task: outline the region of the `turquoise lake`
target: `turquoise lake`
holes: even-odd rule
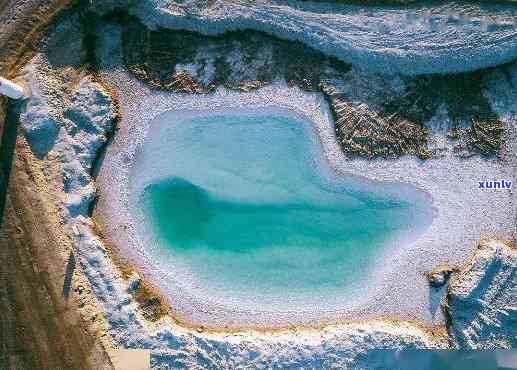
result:
[[[375,256],[385,250],[416,239],[432,220],[431,204],[424,193],[407,185],[366,181],[360,177],[335,175],[323,157],[322,151],[311,123],[299,116],[282,111],[267,113],[244,111],[240,112],[164,113],[154,121],[144,143],[136,154],[134,173],[143,174],[134,180],[132,191],[136,211],[152,237],[146,238],[161,257],[161,264],[180,265],[192,275],[204,292],[217,291],[226,296],[251,295],[266,302],[274,302],[287,292],[301,296],[343,294],[359,289],[375,267]]]

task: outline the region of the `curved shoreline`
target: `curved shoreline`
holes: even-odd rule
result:
[[[360,161],[350,162],[345,161],[335,139],[329,115],[324,101],[316,94],[304,93],[299,90],[275,85],[250,93],[232,93],[221,90],[212,95],[190,98],[176,94],[149,91],[139,83],[130,79],[123,83],[117,82],[117,86],[134,85],[130,89],[134,92],[140,89],[145,107],[153,106],[153,111],[125,112],[125,124],[115,139],[110,150],[115,154],[111,163],[109,151],[98,179],[100,198],[93,216],[102,223],[110,242],[126,251],[129,262],[139,267],[154,263],[140,251],[127,246],[133,245],[131,240],[136,240],[136,231],[132,229],[131,217],[125,212],[126,219],[120,220],[115,226],[110,223],[119,216],[107,210],[106,203],[113,209],[124,208],[125,200],[116,199],[118,194],[127,194],[121,179],[113,175],[119,171],[129,171],[128,167],[136,147],[142,140],[126,140],[129,131],[140,138],[144,137],[147,129],[142,127],[142,122],[147,126],[156,115],[171,108],[178,109],[209,107],[213,109],[225,107],[278,105],[298,110],[304,106],[304,115],[309,117],[312,122],[319,122],[317,126],[318,135],[325,148],[325,155],[332,165],[339,173],[350,174],[359,173],[357,165],[361,166]],[[415,268],[414,253],[423,247],[417,243],[403,253],[400,251],[388,254],[381,254],[374,260],[385,269],[378,274],[385,277],[377,280],[374,297],[367,306],[353,312],[334,312],[330,320],[319,319],[326,322],[339,322],[350,318],[364,319],[382,316],[394,317],[405,320],[415,320],[430,324],[437,319],[430,319],[426,306],[425,292],[428,288],[424,274],[420,274]],[[288,324],[300,325],[307,324],[313,325],[319,321],[317,317],[309,315],[302,315],[295,320],[285,321],[258,313],[253,320],[250,313],[239,315],[234,313],[207,317],[210,308],[199,302],[190,302],[184,292],[167,298],[173,308],[178,306],[178,302],[196,307],[188,316],[178,316],[181,321],[200,324],[206,327],[242,326],[247,327],[250,322],[261,323],[257,326],[279,327]],[[438,225],[434,224],[424,235],[426,255],[430,253],[441,255],[438,261],[449,262],[450,252],[443,255],[430,246],[438,241],[432,235],[438,229],[449,222],[442,217]],[[396,277],[395,281],[419,281],[418,289],[394,288],[392,276],[398,276],[400,271],[389,271],[391,265],[396,265],[412,271],[411,278]],[[462,260],[470,249],[469,241],[464,241],[456,252],[456,260]],[[160,279],[154,279],[142,270],[143,277],[165,291],[172,290]],[[393,175],[378,177],[369,175],[372,180],[394,181]],[[433,259],[419,255],[422,266],[429,266]],[[406,178],[402,181],[412,183],[418,186],[418,182]],[[402,300],[413,303],[409,306],[400,304]],[[126,225],[123,233],[118,225]],[[113,184],[117,184],[118,190],[113,189]],[[415,300],[415,295],[420,295],[419,299]],[[356,166],[347,167],[355,162]],[[129,238],[122,234],[130,234]],[[222,321],[217,318],[226,317]],[[401,298],[397,297],[404,291]]]
[[[78,293],[87,298],[92,309],[84,319],[85,325],[98,327],[94,336],[103,342],[124,348],[148,348],[152,350],[152,366],[239,368],[243,366],[268,367],[272,365],[310,368],[324,365],[337,368],[356,367],[368,367],[379,363],[379,349],[397,353],[409,348],[425,349],[480,348],[492,349],[512,346],[512,326],[502,325],[497,316],[487,315],[492,308],[509,317],[515,317],[515,312],[504,310],[507,304],[516,300],[506,289],[516,287],[498,278],[493,278],[492,261],[500,262],[487,255],[487,247],[479,248],[471,259],[473,245],[477,245],[479,233],[497,233],[498,226],[515,238],[515,224],[497,224],[498,220],[489,221],[494,209],[502,214],[515,215],[514,197],[505,198],[495,195],[496,202],[487,202],[487,224],[479,231],[464,212],[464,202],[455,199],[448,205],[459,211],[454,223],[465,224],[465,229],[448,228],[442,232],[453,234],[460,231],[462,238],[457,246],[454,239],[433,257],[433,263],[461,263],[463,267],[454,281],[455,286],[447,288],[449,298],[454,298],[460,284],[460,292],[467,292],[471,296],[462,295],[460,305],[456,305],[446,325],[440,324],[436,331],[419,323],[405,321],[371,320],[327,326],[316,329],[284,328],[278,331],[264,332],[248,330],[240,331],[222,329],[215,333],[200,327],[186,328],[169,316],[150,322],[134,296],[135,284],[145,282],[138,277],[124,275],[124,270],[116,267],[116,256],[110,255],[89,218],[81,216],[65,225],[56,220],[52,227],[71,240],[81,266],[77,273],[84,283]],[[384,163],[359,160],[347,163],[356,171],[369,172],[373,178],[380,179],[402,176],[409,178],[419,173],[423,174],[422,186],[437,192],[425,173],[437,166],[443,171],[439,176],[449,173],[459,173],[458,182],[468,185],[479,176],[490,176],[493,168],[498,175],[514,176],[514,155],[505,165],[509,167],[505,173],[503,164],[475,157],[458,163],[450,158],[421,162],[405,158]],[[140,97],[147,95],[140,90],[141,84],[126,81],[127,76],[117,67],[110,65],[111,71],[101,71],[103,79],[122,93],[124,116],[142,103]],[[40,164],[46,168],[59,169],[59,162],[34,158],[22,137],[24,155],[19,157],[37,166],[16,171],[24,177],[33,176],[40,180],[49,182],[49,191],[37,192],[38,197],[48,193],[53,197],[49,201],[61,206],[62,189],[36,169]],[[512,108],[502,98],[500,90],[491,90],[492,101],[509,122]],[[63,103],[53,90],[43,90],[43,101],[31,98],[36,107],[45,107],[48,99]],[[53,83],[54,72],[43,69],[36,72],[44,79],[39,82],[49,88]],[[498,254],[513,252],[514,258],[510,271],[515,271],[515,247],[499,242]],[[34,203],[13,192],[22,205],[17,209],[34,210]],[[460,245],[456,256],[444,261],[442,256]],[[480,199],[474,199],[472,214],[475,218],[480,210]],[[508,132],[509,145],[516,141],[515,129],[511,126]],[[450,299],[444,304],[440,303],[437,309],[449,310],[448,305],[454,306],[455,299]],[[495,288],[507,301],[491,301]],[[462,190],[458,185],[448,182],[441,184],[445,189]],[[473,191],[465,193],[470,197],[490,198],[484,194]],[[39,251],[51,250],[58,244],[54,243],[47,248],[34,245]],[[392,175],[381,170],[382,166],[393,167]],[[32,187],[32,182],[28,179],[22,195]],[[479,307],[479,299],[488,302],[488,306]],[[415,162],[421,167],[420,173],[415,170]],[[469,176],[463,167],[468,167],[472,172]],[[44,213],[37,221],[46,221]],[[515,144],[508,152],[515,153]],[[52,260],[51,266],[55,266],[57,260]],[[99,329],[105,322],[108,327]],[[491,322],[483,321],[487,316]],[[495,331],[500,337],[493,337]],[[480,324],[484,331],[479,332]]]
[[[250,93],[242,94],[229,93],[228,97],[218,101],[216,96],[205,96],[203,102],[199,97],[182,102],[187,105],[181,108],[170,106],[148,114],[149,119],[134,121],[135,127],[124,127],[116,136],[112,145],[118,147],[111,157],[108,151],[97,179],[97,184],[100,196],[92,217],[100,222],[108,237],[109,242],[119,250],[119,255],[137,268],[143,277],[158,289],[171,308],[176,318],[190,326],[214,329],[229,328],[277,329],[294,325],[299,326],[320,327],[332,323],[365,318],[358,309],[328,310],[319,308],[316,313],[307,311],[265,311],[258,309],[251,311],[235,310],[226,305],[222,305],[204,297],[202,301],[197,297],[193,297],[178,281],[174,272],[160,263],[166,263],[149,254],[141,247],[142,243],[130,210],[121,205],[128,203],[127,198],[132,159],[136,150],[143,144],[150,124],[157,116],[166,112],[180,113],[187,109],[191,111],[201,111],[208,108],[212,111],[220,111],[231,108],[235,109],[253,106],[255,110],[272,108],[303,117],[310,125],[321,148],[321,160],[327,160],[329,148],[325,146],[319,131],[324,126],[331,127],[330,118],[324,119],[315,108],[317,102],[308,94],[305,104],[301,104],[297,93],[287,104],[288,99],[276,98],[275,94],[261,93],[260,89],[249,102]],[[348,172],[345,174],[369,183],[373,180]],[[120,233],[113,234],[113,231],[122,229],[128,235],[127,239]],[[328,163],[333,172],[339,175],[340,171]],[[121,156],[125,158],[124,163],[120,163]],[[244,101],[238,101],[239,94]],[[121,214],[117,214],[116,210],[122,210]]]
[[[328,293],[302,299],[288,291],[280,298],[268,303],[262,301],[260,307],[256,307],[253,296],[240,295],[223,298],[224,294],[203,288],[194,273],[190,273],[188,268],[182,265],[180,261],[174,261],[173,253],[170,255],[152,241],[154,233],[149,229],[150,225],[142,226],[145,220],[138,217],[138,226],[131,221],[125,225],[134,230],[138,240],[130,249],[140,248],[146,259],[153,262],[155,267],[147,270],[148,274],[155,274],[159,269],[162,279],[150,278],[154,283],[158,283],[165,297],[179,296],[178,291],[188,297],[189,304],[184,304],[182,299],[168,298],[175,312],[189,312],[189,305],[204,307],[203,312],[210,312],[210,306],[220,307],[219,311],[227,311],[229,317],[238,312],[240,317],[255,316],[252,312],[262,312],[261,316],[268,317],[284,316],[281,325],[289,325],[286,317],[334,316],[343,310],[352,310],[368,299],[368,286],[376,286],[374,281],[378,278],[375,267],[368,268],[369,275],[358,280],[359,286],[354,288],[345,296]],[[343,176],[336,172],[325,159],[325,150],[317,133],[316,124],[308,120],[302,112],[278,108],[273,103],[263,108],[213,109],[209,112],[200,108],[196,110],[172,110],[162,113],[148,125],[151,126],[166,115],[169,122],[176,126],[192,117],[204,116],[223,113],[244,115],[248,117],[252,115],[272,114],[295,118],[303,128],[307,136],[299,139],[311,142],[310,157],[315,160],[319,173],[329,185],[335,183],[340,187],[344,186],[346,190],[370,192],[376,196],[408,200],[418,208],[426,209],[431,199],[430,195],[404,183],[374,181],[358,174]],[[387,251],[403,249],[412,243],[428,225],[427,216],[432,217],[431,208],[417,212],[423,219],[409,229],[392,236],[374,251],[374,255]],[[132,167],[128,177],[130,192],[138,191],[155,176],[147,173],[145,168],[138,170]],[[142,142],[141,138],[126,137],[127,141],[135,140]],[[139,146],[136,150],[140,153],[146,149]],[[157,177],[165,175],[154,170]],[[150,127],[149,132],[157,128]],[[328,312],[321,316],[320,312]],[[122,137],[115,140],[124,140]]]

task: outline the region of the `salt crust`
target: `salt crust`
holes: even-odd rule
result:
[[[138,194],[148,185],[154,183],[167,176],[162,167],[156,164],[160,159],[153,157],[144,164],[135,159],[127,176],[127,190],[131,219],[126,226],[131,224],[137,238],[130,250],[140,248],[147,261],[153,261],[154,269],[160,273],[160,284],[176,314],[190,312],[193,305],[203,313],[199,315],[200,322],[206,325],[223,325],[227,321],[238,322],[238,325],[282,325],[323,320],[333,316],[341,317],[343,310],[351,316],[357,312],[354,308],[365,304],[369,297],[369,288],[378,284],[377,268],[371,268],[360,276],[353,277],[360,282],[356,288],[332,294],[325,291],[317,291],[301,296],[295,291],[283,291],[281,295],[258,298],[245,292],[227,294],[225,286],[217,290],[204,284],[189,267],[181,263],[181,259],[175,259],[174,254],[164,253],[170,246],[159,245],[152,222],[147,222],[147,216],[138,205]],[[204,115],[230,114],[247,116],[271,114],[290,118],[304,127],[305,134],[298,139],[310,142],[309,154],[317,172],[321,178],[333,181],[337,178],[325,159],[313,124],[300,114],[296,114],[294,109],[280,109],[272,105],[254,105],[250,108],[233,108],[225,103],[222,107],[211,106],[209,111],[202,108],[190,111],[184,109],[168,111],[158,117],[159,125],[163,127],[189,124],[190,119]],[[349,190],[355,189],[372,193],[387,198],[403,199],[418,207],[418,211],[414,210],[410,226],[403,232],[395,233],[378,248],[386,251],[404,247],[417,239],[432,221],[432,209],[429,195],[410,185],[394,182],[373,182],[361,176],[349,175],[340,181],[345,181]],[[163,153],[169,161],[176,161],[173,148],[162,148],[171,152]],[[147,125],[147,136],[154,135],[149,132],[157,128],[154,120]],[[148,147],[148,141],[135,150],[142,156]],[[210,312],[209,318],[203,318],[204,312]],[[191,170],[203,174],[198,167]],[[186,320],[190,321],[194,318],[182,316]],[[231,315],[225,314],[231,306]],[[224,130],[219,133],[224,136]]]
[[[153,365],[164,368],[183,367],[210,367],[227,368],[271,366],[318,367],[350,367],[369,368],[386,365],[395,360],[390,351],[415,348],[446,348],[451,344],[443,338],[434,336],[420,326],[404,322],[395,322],[376,320],[327,326],[322,329],[296,329],[265,333],[254,331],[241,331],[234,333],[201,333],[180,327],[166,318],[155,324],[150,324],[140,316],[136,303],[128,293],[140,278],[136,273],[127,281],[121,278],[117,268],[112,264],[102,243],[91,231],[91,222],[81,218],[76,223],[79,232],[76,238],[77,246],[81,253],[84,271],[89,278],[110,326],[110,333],[118,346],[153,348]],[[171,103],[179,104],[177,96],[173,101],[170,94],[147,92],[141,95],[135,93],[147,90],[139,83],[130,79],[122,72],[111,71],[110,76],[121,90],[128,88],[126,97],[132,97],[122,104],[124,120],[119,134],[138,128],[131,124],[131,118],[138,119],[135,123],[141,121],[143,115],[150,118],[157,112],[169,109]],[[451,342],[455,347],[470,348],[481,345],[485,348],[504,347],[503,334],[495,342],[479,335],[470,342],[461,341]],[[465,163],[453,157],[430,162],[426,172],[433,170],[439,174],[444,169],[435,169],[439,164],[445,162],[444,166],[454,166],[465,169]],[[118,134],[111,148],[128,168],[130,158],[119,150]],[[294,92],[281,84],[271,87],[276,95],[287,97],[278,91],[283,91],[292,100]],[[139,106],[154,107],[156,111],[143,110],[139,112],[124,111],[129,107],[136,107],[129,102],[142,102]],[[401,161],[400,167],[411,162],[416,169],[423,164],[417,160],[403,159],[387,163],[391,166]],[[306,100],[297,100],[297,106],[322,101],[298,91]],[[389,172],[389,167],[383,177],[380,168],[387,167],[380,162],[370,167],[377,170],[378,179],[387,179]],[[492,162],[470,159],[476,164],[490,165],[494,168],[505,167]],[[262,89],[257,94],[262,96],[267,104],[272,103]],[[143,105],[151,98],[160,105]],[[465,254],[470,253],[471,244],[465,243]],[[441,251],[436,254],[446,261],[448,256]],[[378,356],[378,349],[387,349],[382,356]],[[495,278],[488,286],[499,286]],[[485,333],[489,333],[492,327],[488,323]],[[105,161],[103,168],[109,168],[109,160]],[[472,280],[465,280],[464,285],[472,284]],[[475,170],[471,167],[464,176]],[[326,117],[316,110],[318,117]],[[346,162],[348,166],[353,166],[354,162]],[[428,263],[434,266],[439,260]],[[467,321],[457,321],[459,326]],[[508,209],[504,204],[499,210]],[[363,167],[357,164],[356,171]],[[508,248],[500,243],[499,248]],[[424,182],[430,190],[434,188]],[[457,281],[463,281],[460,274]],[[464,233],[459,239],[467,237]],[[101,173],[99,180],[103,182]]]
[[[495,161],[473,158],[467,163],[452,156],[438,160],[421,161],[413,158],[405,158],[389,161],[346,160],[336,143],[328,108],[321,95],[306,92],[286,86],[280,82],[251,93],[238,93],[219,89],[216,93],[206,96],[193,96],[150,91],[144,86],[121,73],[111,73],[107,78],[123,92],[120,96],[123,118],[121,127],[107,154],[98,178],[100,198],[95,216],[103,223],[111,242],[124,249],[131,262],[139,266],[155,265],[137,241],[140,240],[128,207],[128,181],[133,155],[145,137],[149,124],[155,116],[167,110],[218,110],[226,107],[234,109],[252,107],[258,110],[281,108],[302,114],[314,123],[328,159],[334,169],[343,174],[363,175],[372,180],[392,181],[412,184],[430,194],[434,209],[433,225],[412,245],[386,254],[379,254],[375,264],[379,267],[368,303],[350,310],[326,313],[326,319],[363,318],[386,316],[417,320],[429,323],[437,322],[433,310],[424,273],[438,264],[453,264],[461,262],[470,254],[472,247],[483,236],[491,234],[510,239],[513,229],[512,215],[516,208],[507,209],[513,197],[511,192],[483,192],[478,189],[478,180],[488,178],[512,178],[511,168]],[[294,312],[288,312],[283,319],[280,313],[273,318],[261,313],[256,318],[249,312],[238,315],[234,312],[223,319],[225,326],[234,321],[239,325],[251,322],[274,325],[284,324],[287,316],[292,324],[309,323],[324,319],[313,314],[299,319]],[[173,307],[186,304],[172,300],[179,299],[178,287],[170,285],[174,278],[174,272],[156,268],[160,271],[150,271],[147,277],[165,292]],[[207,325],[221,325],[220,312],[228,309],[220,306],[217,315],[210,315],[213,310],[196,301],[196,307],[185,319]],[[365,297],[351,297],[350,305],[360,300]]]
[[[92,221],[82,214],[72,218],[67,218],[67,228],[73,240],[84,272],[89,280],[109,327],[109,332],[116,346],[131,348],[151,348],[153,352],[153,365],[163,368],[184,367],[198,368],[202,367],[235,368],[246,366],[342,367],[351,366],[366,368],[393,363],[397,359],[390,351],[379,353],[379,348],[394,351],[415,348],[445,348],[450,345],[444,338],[435,336],[420,326],[406,322],[375,320],[330,325],[320,329],[296,329],[265,333],[246,329],[235,333],[201,333],[179,326],[166,317],[153,325],[143,319],[131,292],[141,278],[135,273],[127,280],[122,278],[99,237],[94,233]],[[461,161],[453,157],[423,162],[409,158],[390,161],[345,161],[338,152],[333,153],[331,149],[337,147],[331,128],[327,109],[318,95],[306,93],[279,83],[251,94],[238,94],[221,90],[209,97],[188,97],[184,95],[151,92],[144,86],[128,77],[124,72],[111,70],[106,79],[125,93],[120,101],[124,118],[114,142],[110,147],[99,177],[100,190],[111,180],[109,192],[101,191],[100,202],[117,197],[115,192],[121,187],[109,174],[116,160],[122,167],[119,172],[129,168],[131,158],[120,147],[138,144],[119,140],[131,130],[142,130],[141,123],[149,122],[158,113],[172,108],[205,107],[207,103],[255,104],[303,107],[314,122],[324,123],[317,126],[332,161],[341,171],[365,174],[374,179],[404,181],[420,186],[431,194],[437,210],[435,224],[448,215],[454,220],[461,220],[461,225],[451,222],[446,233],[438,233],[439,237],[454,237],[448,247],[432,251],[432,261],[427,261],[429,266],[456,259],[462,260],[483,230],[479,230],[476,235],[469,234],[482,225],[473,225],[478,219],[471,210],[487,207],[488,217],[497,217],[495,223],[505,222],[502,216],[514,211],[511,193],[479,192],[471,181],[479,176],[508,175],[508,165],[474,158],[467,161]],[[453,344],[468,348],[481,345],[485,348],[505,346],[504,335],[493,336],[488,328],[499,330],[488,322],[482,334],[487,333],[488,337],[474,336],[467,330],[464,337],[470,333],[469,340],[458,340]],[[43,112],[48,108],[45,96],[38,89],[38,82],[28,73],[27,79],[33,87],[33,97],[27,105],[28,111]],[[76,95],[86,103],[90,96],[103,95],[101,86],[88,79],[79,85],[91,92]],[[73,157],[52,155],[64,142],[59,139],[49,153],[50,160],[65,165]],[[478,279],[465,279],[460,274],[457,279],[472,292]],[[498,279],[491,279],[489,284],[483,284],[489,294],[493,287],[504,288]],[[449,203],[442,200],[455,194],[451,201],[456,210],[447,212]],[[456,178],[452,179],[442,175],[452,170],[456,171]],[[420,276],[417,272],[412,285],[418,288]],[[501,252],[493,254],[507,261],[508,254]],[[410,264],[420,261],[417,249]],[[470,208],[458,207],[463,201],[470,202]],[[125,232],[116,229],[112,235],[116,237]],[[507,303],[511,308],[512,303],[506,294]],[[474,271],[485,271],[482,265]],[[60,126],[66,122],[56,118]],[[476,305],[469,312],[476,313]],[[515,315],[506,306],[506,312]],[[460,334],[465,331],[458,325]],[[510,268],[515,271],[514,261]],[[468,321],[457,321],[459,325]],[[424,237],[423,242],[431,243]]]
[[[517,318],[517,248],[508,246],[497,240],[488,240],[481,242],[475,255],[464,267],[463,271],[452,279],[448,289],[446,309],[447,314],[452,318],[449,332],[454,342],[461,348],[485,349],[502,348],[515,348],[517,344],[516,328]]]
[[[147,323],[139,314],[136,303],[128,292],[139,278],[136,274],[128,281],[122,279],[100,240],[92,230],[92,222],[81,214],[68,220],[67,227],[75,242],[83,270],[89,279],[110,328],[109,332],[117,346],[153,348],[153,365],[163,368],[182,367],[205,367],[235,368],[244,366],[339,367],[351,366],[366,368],[389,364],[389,355],[379,357],[377,349],[399,350],[406,348],[443,348],[449,345],[418,326],[406,322],[396,323],[377,320],[328,326],[319,330],[304,329],[282,331],[277,333],[261,333],[254,331],[241,331],[237,333],[198,333],[178,326],[166,318],[155,325]],[[515,101],[507,97],[517,95],[511,84],[508,91],[501,88],[504,81],[501,76],[491,76],[493,87],[485,92],[498,112],[508,125],[508,163],[502,163],[475,157],[466,161],[451,157],[421,162],[410,157],[391,161],[340,161],[339,152],[329,157],[332,163],[343,165],[342,171],[365,174],[372,179],[409,182],[431,193],[436,210],[435,224],[440,222],[447,225],[433,237],[436,244],[430,251],[424,248],[433,234],[428,230],[429,238],[423,238],[422,245],[407,256],[406,267],[421,263],[434,266],[444,262],[461,262],[480,235],[497,233],[502,237],[515,237],[515,205],[513,193],[482,192],[474,188],[478,179],[506,178],[510,180],[515,172],[515,152],[516,132],[512,122],[516,113]],[[471,293],[469,313],[477,314],[478,325],[485,328],[478,333],[474,329],[460,325],[469,321],[469,315],[451,317],[462,336],[452,335],[453,344],[465,348],[490,348],[507,346],[511,334],[500,332],[506,322],[496,317],[497,321],[485,320],[491,316],[478,314],[487,309],[514,318],[515,297],[507,294],[507,287],[515,287],[515,253],[499,241],[496,246],[478,252],[469,268],[458,275],[451,286],[452,295],[466,291],[490,297],[497,291],[504,293],[504,307],[496,307],[502,302],[489,300],[490,305],[476,305],[478,298]],[[125,120],[122,127],[140,122],[170,108],[178,101],[178,97],[159,93],[151,93],[143,86],[127,77],[122,71],[112,71],[106,76],[125,93],[121,99]],[[268,92],[291,98],[302,95],[301,103],[319,99],[278,84],[271,87],[274,91],[262,90],[256,93],[265,99]],[[491,261],[500,261],[512,275],[487,274]],[[320,135],[328,140],[328,148],[337,147],[331,131],[322,126]],[[45,115],[45,98],[28,108]],[[329,117],[326,107],[319,104],[321,117]],[[137,112],[134,107],[151,108],[152,112]],[[415,278],[416,291],[423,291],[421,282]],[[479,286],[480,279],[472,276],[492,277]],[[427,262],[418,257],[422,251],[429,258]],[[27,120],[25,129],[28,134],[32,120]],[[130,158],[120,155],[126,167]],[[422,305],[415,301],[415,310],[420,311]],[[37,92],[37,82],[28,82]],[[228,92],[220,91],[216,95],[228,96]],[[499,276],[513,276],[513,279],[499,279]],[[53,160],[66,162],[68,158],[55,158]],[[39,94],[34,94],[30,102],[35,102]],[[493,336],[488,329],[500,330]],[[148,102],[159,103],[156,107]],[[390,307],[397,309],[396,303]]]

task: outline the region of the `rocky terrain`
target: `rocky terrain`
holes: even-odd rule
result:
[[[514,245],[507,245],[503,242],[495,240],[489,240],[480,242],[473,258],[454,276],[448,287],[444,310],[448,318],[448,329],[451,339],[459,348],[488,349],[496,347],[501,348],[514,348],[517,344],[517,338],[515,331],[517,316],[517,310],[515,303],[517,284],[516,268],[517,260],[517,250]]]
[[[501,147],[504,125],[493,111],[483,95],[484,79],[491,71],[482,71],[444,76],[426,75],[415,77],[399,76],[394,80],[383,74],[366,74],[346,63],[305,46],[301,43],[285,41],[252,31],[227,33],[223,36],[205,36],[189,32],[161,30],[148,30],[136,19],[131,18],[123,20],[124,61],[127,68],[139,78],[156,88],[189,93],[207,93],[221,86],[233,89],[247,91],[261,87],[278,79],[285,79],[288,83],[310,91],[321,91],[328,101],[335,117],[337,134],[344,151],[352,155],[371,157],[395,157],[406,154],[414,154],[424,159],[443,154],[429,149],[427,144],[428,130],[425,125],[442,105],[450,111],[451,123],[447,133],[448,137],[455,142],[452,149],[459,155],[468,156],[473,152],[479,152],[485,155],[496,155]]]
[[[430,273],[433,285],[446,287],[446,294],[439,304],[446,318],[443,326],[432,327],[409,321],[376,319],[363,322],[345,322],[318,328],[293,328],[275,331],[240,330],[229,332],[187,327],[176,321],[159,296],[137,271],[122,264],[90,216],[96,197],[95,171],[122,115],[116,91],[101,76],[110,72],[97,52],[100,41],[96,36],[108,23],[120,26],[122,39],[120,68],[153,90],[187,94],[210,94],[221,87],[237,91],[252,91],[280,80],[303,90],[322,94],[331,109],[340,146],[349,159],[360,158],[396,159],[410,154],[431,162],[449,155],[466,159],[478,156],[511,166],[508,137],[517,107],[516,62],[476,70],[442,74],[391,74],[363,70],[358,64],[301,42],[252,30],[237,33],[222,27],[216,36],[194,31],[190,25],[185,30],[164,28],[171,19],[183,19],[185,10],[191,9],[191,18],[211,23],[211,16],[229,4],[215,1],[205,5],[168,2],[169,15],[145,1],[126,12],[126,2],[109,2],[93,11],[84,4],[65,11],[52,23],[39,47],[14,57],[13,47],[2,49],[2,68],[24,81],[31,97],[19,103],[2,103],[2,171],[7,194],[2,229],[2,309],[9,319],[2,319],[3,359],[15,368],[111,368],[107,349],[118,347],[153,349],[153,365],[162,368],[189,367],[195,368],[284,367],[376,367],[396,360],[388,354],[415,349],[486,349],[515,347],[517,254],[513,241],[483,240],[465,266],[455,266]],[[41,9],[59,9],[64,3],[48,3]],[[437,116],[445,122],[446,128],[433,123]],[[442,133],[446,136],[437,145],[436,140]],[[161,18],[150,20],[159,10]],[[381,349],[388,350],[387,355],[379,356]],[[500,95],[509,99],[503,105]]]

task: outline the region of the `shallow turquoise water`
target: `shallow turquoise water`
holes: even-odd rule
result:
[[[154,123],[143,147],[137,154],[137,169],[152,175],[144,176],[135,185],[136,205],[155,236],[154,242],[167,258],[188,268],[205,290],[215,289],[229,295],[243,293],[272,302],[288,292],[304,295],[339,294],[360,286],[373,267],[371,263],[376,252],[400,242],[415,238],[430,221],[430,207],[424,196],[416,191],[393,184],[372,183],[353,177],[336,177],[323,159],[312,128],[300,118],[286,113],[214,113],[175,115],[163,115]]]

